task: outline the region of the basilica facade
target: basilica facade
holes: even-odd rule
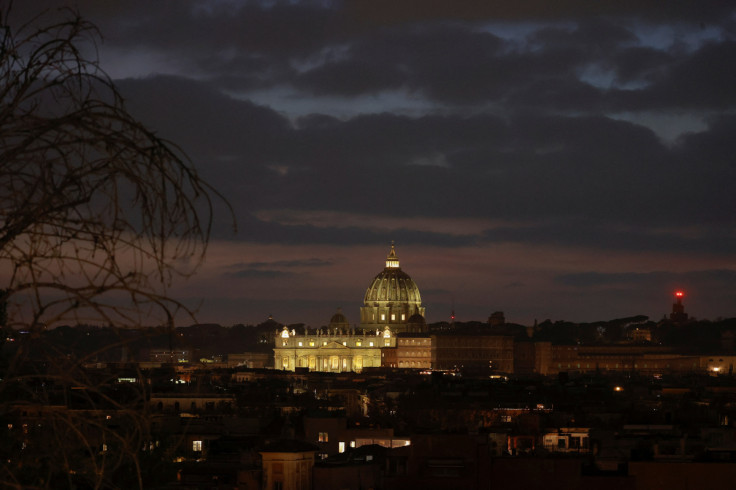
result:
[[[383,352],[396,347],[396,333],[426,333],[425,309],[421,304],[421,297],[417,286],[408,274],[401,270],[393,243],[383,269],[372,281],[366,292],[363,305],[360,309],[360,328],[353,328],[340,310],[331,318],[329,326],[300,334],[285,327],[278,335],[274,348],[274,365],[276,369],[294,371],[298,368],[305,368],[311,371],[330,372],[359,372],[368,367],[381,367]]]

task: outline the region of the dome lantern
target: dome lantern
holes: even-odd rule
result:
[[[386,261],[386,269],[400,269],[399,261],[395,253],[394,243],[392,242],[390,253],[388,255]]]

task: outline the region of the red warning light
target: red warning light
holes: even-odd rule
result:
[[[676,293],[675,291],[675,296],[679,298],[682,298],[684,295],[685,294],[681,291],[677,291]]]

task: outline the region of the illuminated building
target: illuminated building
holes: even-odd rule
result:
[[[547,432],[543,436],[543,446],[547,451],[555,453],[586,453],[591,451],[589,434],[590,428],[578,428],[564,427],[556,430]]]
[[[388,325],[393,333],[409,332],[426,332],[426,325],[424,321],[425,309],[421,304],[421,297],[418,287],[408,274],[401,269],[393,244],[387,257],[384,270],[375,277],[366,292],[364,299],[364,305],[360,310],[360,326],[365,330],[382,330]]]
[[[431,336],[424,334],[402,334],[396,338],[396,349],[383,349],[383,366],[414,369],[430,369],[432,366],[432,340]]]
[[[276,369],[294,371],[299,368],[322,372],[360,372],[365,368],[382,366],[382,349],[396,347],[396,332],[427,332],[427,327],[424,318],[425,308],[421,306],[421,298],[418,288],[410,276],[401,270],[393,244],[386,260],[385,268],[373,280],[365,295],[364,305],[361,309],[361,330],[352,329],[345,315],[339,309],[331,319],[328,327],[299,335],[285,327],[277,336],[274,351],[274,365]],[[406,362],[406,366],[429,367],[429,346],[424,344],[420,359],[410,347],[411,352]]]
[[[306,368],[311,371],[328,372],[360,372],[365,368],[381,366],[381,348],[394,347],[396,340],[388,326],[381,331],[358,333],[337,329],[325,328],[310,332],[305,335],[298,335],[285,326],[276,341],[274,352],[276,369],[294,371],[298,368]]]

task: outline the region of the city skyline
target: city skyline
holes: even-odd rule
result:
[[[324,325],[339,306],[351,323],[359,323],[358,311],[370,280],[381,271],[392,240],[403,268],[418,284],[429,323],[448,319],[453,308],[459,321],[484,320],[494,311],[504,311],[509,322],[525,324],[546,320],[594,321],[643,314],[656,321],[669,312],[675,290],[684,290],[686,311],[697,318],[736,317],[736,209],[734,149],[736,65],[736,9],[723,2],[682,3],[677,5],[569,2],[543,11],[537,4],[517,6],[511,2],[471,3],[455,8],[404,2],[400,8],[384,2],[241,2],[207,1],[98,3],[49,0],[14,6],[14,15],[23,19],[45,7],[71,6],[100,28],[99,64],[115,81],[133,114],[161,136],[182,147],[199,171],[232,205],[239,230],[233,235],[221,207],[205,263],[195,275],[170,291],[190,306],[201,305],[197,321],[225,325],[261,322],[271,315],[280,322]]]

